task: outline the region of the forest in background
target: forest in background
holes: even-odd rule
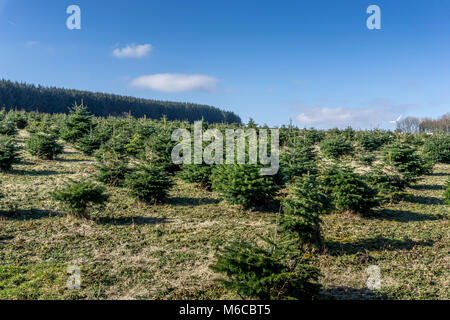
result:
[[[22,109],[26,111],[36,111],[53,114],[56,113],[67,113],[69,107],[76,103],[83,103],[88,106],[90,112],[95,115],[104,117],[113,116],[131,115],[137,117],[147,117],[151,119],[160,119],[164,116],[169,120],[176,120],[192,122],[202,119],[210,123],[241,123],[241,118],[232,112],[222,110],[216,107],[191,103],[186,103],[152,100],[111,94],[83,91],[50,87],[50,88],[5,80],[0,80],[0,106],[7,109]]]

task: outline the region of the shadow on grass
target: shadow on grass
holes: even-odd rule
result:
[[[24,210],[8,211],[0,211],[0,217],[5,217],[6,219],[13,220],[17,220],[21,221],[33,219],[34,220],[53,217],[61,214],[58,212],[50,210],[32,209],[28,210]]]
[[[94,162],[93,160],[85,159],[69,159],[57,158],[56,161],[61,162],[73,163],[84,162]]]
[[[212,204],[217,204],[221,201],[217,199],[207,198],[199,198],[179,197],[173,197],[168,199],[167,203],[172,205],[179,206],[196,206]]]
[[[445,188],[441,185],[417,185],[410,187],[415,190],[442,190]]]
[[[428,176],[448,176],[448,173],[442,172],[435,172],[437,173],[432,173],[426,175]]]
[[[120,226],[129,225],[154,225],[158,224],[167,223],[168,222],[166,218],[145,217],[136,216],[132,217],[101,217],[95,220],[98,224],[113,225],[122,225]]]
[[[336,286],[338,287],[333,287],[321,290],[321,295],[320,300],[386,300],[388,299],[386,295],[381,293],[376,292],[366,288],[359,289],[345,286]]]
[[[402,222],[409,222],[428,221],[432,221],[439,220],[443,218],[443,216],[439,214],[435,215],[427,215],[414,212],[410,211],[398,210],[380,209],[382,210],[376,210],[366,216],[369,219],[384,220]]]
[[[442,205],[444,204],[443,200],[436,197],[418,196],[411,196],[409,197],[405,200],[412,203],[427,204],[433,204]]]
[[[398,250],[410,250],[417,246],[432,246],[435,242],[431,240],[425,241],[414,241],[410,239],[398,240],[394,239],[390,239],[382,237],[375,237],[377,238],[364,239],[354,242],[346,243],[334,241],[326,241],[325,244],[329,255],[335,256],[351,254],[356,254],[362,252],[368,251],[391,250],[389,251]]]
[[[13,170],[9,172],[12,174],[27,176],[48,176],[66,174],[73,174],[73,172],[61,172],[49,170],[33,171],[17,170]]]
[[[12,236],[4,236],[0,235],[0,245],[2,242],[6,242],[6,241],[14,239],[14,237]]]

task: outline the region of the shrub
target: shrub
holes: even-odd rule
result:
[[[208,190],[210,190],[212,186],[211,178],[213,167],[212,165],[204,164],[197,165],[195,164],[185,164],[187,165],[182,165],[182,169],[179,175],[181,179],[187,182],[199,184],[202,187]]]
[[[61,202],[68,209],[69,213],[79,218],[89,218],[88,207],[94,205],[100,205],[108,201],[109,195],[105,194],[105,190],[104,187],[97,185],[89,181],[84,182],[72,182],[62,189],[53,193],[53,199]]]
[[[386,200],[390,202],[399,201],[406,196],[405,188],[408,186],[409,180],[404,178],[403,176],[394,170],[390,170],[386,168],[374,168],[365,175],[366,180],[370,186],[378,190],[382,199]]]
[[[26,141],[25,148],[30,154],[37,157],[41,159],[46,159],[50,160],[55,159],[55,157],[63,152],[63,147],[56,142],[55,136],[42,133],[37,133],[31,135],[29,139]]]
[[[371,153],[363,153],[359,158],[358,160],[361,164],[370,166],[377,160],[377,156],[375,154]]]
[[[284,243],[279,244],[269,239],[264,239],[264,246],[237,240],[227,247],[216,253],[216,262],[209,267],[214,271],[225,274],[227,278],[219,280],[226,289],[234,291],[242,298],[254,298],[263,300],[294,299],[311,300],[318,292],[320,287],[316,282],[319,276],[319,272],[317,268],[311,265],[304,252],[292,249],[292,245]]]
[[[357,135],[358,144],[365,150],[371,152],[375,151],[379,149],[391,140],[391,137],[389,133],[387,133],[380,131],[371,131],[365,132],[367,131],[363,132],[359,132]]]
[[[323,249],[323,244],[320,229],[321,220],[320,216],[330,212],[332,208],[331,203],[331,198],[326,194],[321,191],[319,185],[314,176],[307,175],[296,179],[293,185],[289,186],[288,191],[288,196],[282,200],[283,215],[280,218],[280,226],[283,231],[287,231],[293,233],[299,242],[307,244],[315,244],[319,249]]]
[[[128,164],[129,160],[127,157],[117,153],[112,150],[104,149],[96,154],[97,161],[96,166],[98,172],[96,178],[99,181],[108,185],[113,186],[120,186],[123,182],[128,171]]]
[[[150,137],[149,138],[145,146],[144,157],[149,161],[163,168],[168,172],[172,174],[179,170],[180,166],[174,164],[172,160],[171,155],[173,149],[177,143],[171,140],[171,130],[168,128],[161,128],[158,132]]]
[[[16,152],[17,150],[14,144],[14,140],[10,137],[6,136],[0,136],[0,171],[9,171],[12,167],[13,164],[18,162],[17,154]]]
[[[450,135],[436,135],[431,137],[425,142],[423,151],[426,157],[430,160],[436,163],[443,163],[450,164]]]
[[[353,153],[354,149],[351,143],[344,137],[340,135],[332,135],[325,138],[320,144],[320,149],[323,154],[329,157],[334,158],[339,158],[346,155],[350,155]]]
[[[239,204],[245,207],[252,207],[263,204],[273,199],[276,188],[272,177],[260,175],[260,166],[254,165],[240,165],[236,164],[232,165],[225,164],[214,166],[212,177],[212,186],[213,190],[219,193],[228,203],[235,204]]]
[[[12,136],[16,134],[17,132],[16,128],[13,122],[7,119],[0,121],[0,135],[5,135]]]
[[[158,166],[141,164],[136,171],[131,173],[126,176],[126,185],[129,189],[130,195],[141,201],[148,203],[162,202],[167,198],[169,190],[173,185],[172,179],[170,177],[164,169]]]
[[[305,144],[303,141],[299,141],[293,142],[289,141],[287,147],[280,155],[280,174],[283,176],[282,180],[286,183],[293,180],[296,177],[300,177],[306,174],[311,174],[313,175],[317,173],[317,157],[315,152],[313,146]]]
[[[446,185],[444,195],[444,204],[449,205],[450,207],[450,179],[449,179]]]
[[[354,173],[352,169],[348,167],[334,165],[332,167],[325,169],[320,178],[327,194],[332,196],[334,206],[339,212],[350,211],[356,213],[363,213],[380,204],[377,198],[377,191],[369,186],[360,175]]]
[[[383,159],[387,164],[394,166],[397,170],[405,175],[412,180],[416,177],[427,173],[431,171],[431,166],[423,159],[417,154],[416,149],[412,148],[407,144],[403,142],[398,141],[390,145],[387,145],[384,150]]]
[[[21,130],[26,128],[27,124],[28,123],[26,114],[24,112],[10,111],[10,113],[8,113],[7,119],[8,119],[14,124],[17,129]]]
[[[78,139],[75,143],[75,148],[80,151],[87,155],[93,155],[95,151],[99,149],[102,143],[102,141],[100,137],[91,131],[92,132]]]
[[[75,143],[79,139],[86,135],[91,131],[93,126],[92,121],[92,115],[88,112],[87,107],[82,104],[78,106],[75,102],[75,104],[70,110],[68,119],[64,122],[61,131],[61,138],[66,141],[71,143]]]

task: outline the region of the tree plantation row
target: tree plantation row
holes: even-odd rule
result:
[[[14,167],[19,163],[17,135],[26,132],[25,151],[37,159],[55,160],[63,151],[63,144],[68,144],[83,153],[95,157],[95,173],[90,174],[90,178],[76,181],[67,179],[65,187],[53,189],[52,200],[63,205],[66,214],[81,220],[88,219],[95,221],[94,209],[101,210],[117,190],[126,190],[130,199],[149,208],[170,198],[170,192],[178,180],[191,184],[193,189],[216,193],[223,201],[223,206],[235,206],[248,210],[265,210],[279,212],[273,232],[254,241],[231,239],[215,253],[214,262],[208,267],[221,276],[219,281],[224,288],[244,298],[271,299],[313,299],[319,297],[321,272],[312,262],[314,256],[327,251],[327,243],[323,240],[322,220],[328,214],[353,214],[364,219],[373,214],[377,207],[409,198],[408,187],[414,186],[420,177],[431,173],[435,164],[450,164],[450,137],[446,134],[402,134],[379,130],[370,131],[340,130],[299,129],[291,126],[279,128],[280,152],[280,169],[276,175],[262,177],[259,164],[187,164],[177,165],[172,162],[171,153],[176,143],[170,138],[175,129],[193,129],[194,125],[187,121],[174,121],[127,117],[94,117],[84,105],[75,105],[68,115],[4,110],[0,113],[0,170],[15,174]],[[204,129],[213,128],[220,130],[259,128],[251,121],[246,125],[203,122]],[[444,206],[450,205],[450,180],[443,190]]]

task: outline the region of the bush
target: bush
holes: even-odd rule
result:
[[[171,140],[171,136],[172,132],[169,128],[161,128],[160,130],[149,138],[145,146],[144,157],[149,161],[161,167],[166,171],[172,174],[178,171],[180,167],[179,165],[175,165],[172,160],[171,155],[173,149],[177,143]]]
[[[366,180],[370,186],[378,190],[380,194],[381,198],[391,203],[395,201],[399,201],[406,196],[405,190],[409,183],[409,180],[404,178],[401,174],[393,170],[379,168],[375,168],[369,172],[365,175]]]
[[[360,146],[365,150],[371,152],[375,151],[379,149],[391,140],[391,138],[390,134],[385,132],[379,131],[366,131],[362,132],[357,133],[357,139]]]
[[[310,174],[313,175],[317,173],[317,156],[314,150],[313,146],[306,144],[302,141],[298,141],[294,142],[289,141],[287,147],[280,155],[280,174],[282,175],[282,179],[284,183],[290,182],[296,177],[300,177],[306,174]]]
[[[55,136],[42,133],[37,133],[31,135],[29,139],[26,141],[25,148],[30,154],[37,157],[41,159],[45,159],[50,160],[55,159],[55,157],[63,152],[63,147],[56,142]]]
[[[0,135],[5,135],[12,136],[16,134],[17,132],[15,125],[13,122],[7,119],[0,121]]]
[[[351,143],[344,137],[340,135],[335,135],[337,136],[332,135],[325,138],[320,144],[320,149],[323,154],[329,157],[337,159],[346,155],[350,155],[353,153],[354,149]]]
[[[128,171],[128,158],[115,152],[111,150],[104,149],[96,154],[97,163],[96,166],[98,172],[96,178],[99,181],[108,185],[113,186],[120,186],[123,182]]]
[[[228,203],[235,204],[239,204],[245,207],[254,207],[268,202],[273,199],[276,188],[272,177],[260,175],[260,166],[254,165],[223,164],[214,167],[212,177],[212,186],[213,190],[219,193]]]
[[[353,172],[352,168],[334,165],[324,171],[320,177],[320,180],[325,188],[325,192],[332,197],[334,206],[338,212],[342,212],[349,211],[363,214],[379,204],[377,197],[377,191],[369,186],[361,176]]]
[[[3,172],[11,170],[13,164],[18,162],[17,154],[16,152],[17,150],[14,144],[14,140],[10,137],[6,136],[0,136],[0,171],[4,171]]]
[[[82,104],[79,107],[76,103],[70,110],[68,119],[64,122],[61,131],[61,138],[66,141],[71,143],[75,143],[79,139],[88,134],[89,134],[93,127],[91,114],[88,112],[87,107]]]
[[[173,183],[170,177],[164,169],[158,166],[152,165],[141,164],[136,171],[131,173],[126,176],[126,185],[129,189],[130,195],[143,202],[150,203],[162,202],[167,198],[169,190],[173,185]]]
[[[90,155],[94,154],[95,151],[99,149],[102,143],[102,141],[100,137],[95,134],[95,133],[92,132],[78,139],[75,143],[75,148],[80,151],[84,153],[86,155]]]
[[[83,182],[72,182],[63,189],[53,193],[53,199],[61,202],[68,209],[69,213],[79,218],[89,218],[88,207],[94,205],[100,205],[107,201],[109,197],[105,192],[104,187],[95,184],[89,181]]]
[[[264,246],[242,241],[236,241],[216,254],[216,262],[209,267],[214,271],[225,274],[228,278],[219,280],[226,289],[234,291],[243,299],[254,298],[263,300],[294,299],[311,300],[318,292],[320,287],[316,282],[319,276],[319,272],[317,268],[311,265],[303,252],[292,249],[292,245],[283,243],[279,244],[269,239],[264,239]]]
[[[402,173],[412,180],[416,177],[431,172],[431,166],[423,159],[417,154],[416,149],[412,148],[408,144],[403,142],[398,141],[390,145],[387,145],[384,150],[383,159],[386,163],[395,167],[398,171]]]
[[[183,180],[190,183],[195,183],[208,190],[210,190],[212,186],[211,178],[213,166],[206,164],[202,164],[198,165],[194,164],[187,164],[181,166],[182,170],[179,174],[179,177]]]
[[[449,179],[446,185],[446,188],[444,194],[444,204],[449,205],[450,207],[450,179]]]
[[[443,163],[450,164],[450,135],[436,135],[431,137],[425,142],[423,152],[427,158],[435,163]]]
[[[358,159],[359,162],[364,165],[370,166],[377,160],[377,156],[375,154],[371,153],[363,153]]]
[[[280,226],[283,231],[293,233],[299,242],[307,244],[315,244],[319,249],[323,249],[323,244],[320,230],[321,216],[323,214],[329,213],[332,209],[330,197],[321,191],[318,183],[314,177],[308,175],[301,178],[297,178],[293,185],[289,186],[288,191],[288,196],[282,200],[283,215],[280,218]]]

